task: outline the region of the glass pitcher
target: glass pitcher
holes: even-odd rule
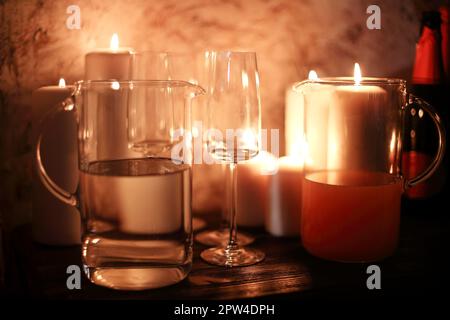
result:
[[[38,139],[36,152],[38,173],[42,182],[53,195],[65,203],[79,208],[82,217],[82,260],[87,277],[96,284],[116,289],[137,290],[161,287],[178,282],[186,277],[192,266],[191,184],[192,145],[190,130],[190,113],[196,96],[205,93],[201,87],[182,81],[89,81],[76,83],[76,91],[48,116],[41,125],[42,130],[56,112],[71,111],[75,113],[78,126],[79,182],[75,195],[57,186],[44,170],[40,155],[41,135]]]
[[[445,148],[445,133],[439,116],[428,103],[406,92],[406,81],[397,79],[363,78],[360,83],[355,83],[354,78],[324,78],[317,80],[310,80],[299,83],[295,89],[302,95],[304,110],[303,130],[305,166],[302,199],[301,236],[304,247],[313,255],[330,260],[349,262],[365,262],[379,260],[391,255],[397,247],[400,218],[400,205],[402,192],[423,181],[432,175],[442,160]],[[401,160],[404,113],[413,105],[418,105],[432,117],[439,134],[439,149],[433,162],[424,172],[408,181],[402,175]]]

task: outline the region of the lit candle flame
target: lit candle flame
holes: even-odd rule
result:
[[[354,68],[354,79],[355,85],[359,86],[361,82],[362,77],[361,72],[361,71],[360,67],[358,63],[355,63]]]
[[[120,88],[120,83],[116,81],[113,81],[111,84],[111,88],[114,90],[119,90]]]
[[[59,81],[59,85],[58,83],[59,88],[65,88],[66,84],[65,80],[63,79],[65,78],[60,78]]]
[[[242,74],[241,75],[243,88],[246,89],[248,88],[249,82],[248,75],[246,71],[242,71]]]
[[[114,51],[118,50],[119,46],[119,38],[117,34],[118,33],[114,33],[111,38],[110,45],[110,49]]]
[[[311,80],[316,80],[318,79],[318,75],[317,75],[316,71],[312,70],[310,72],[309,70],[308,79]]]

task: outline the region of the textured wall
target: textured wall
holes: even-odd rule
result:
[[[118,31],[122,45],[142,50],[181,51],[207,49],[229,49],[257,51],[262,83],[263,128],[283,128],[284,89],[293,81],[303,79],[311,68],[317,69],[319,76],[352,75],[353,62],[359,61],[366,76],[409,76],[414,54],[415,42],[418,35],[420,12],[435,5],[434,1],[418,0],[391,1],[355,0],[336,1],[332,0],[281,0],[273,1],[251,0],[242,1],[236,0],[146,0],[110,1],[66,0],[61,1],[1,0],[0,5],[0,93],[1,155],[3,159],[1,167],[3,185],[1,195],[3,211],[14,217],[15,223],[29,219],[30,192],[29,183],[30,166],[29,125],[31,91],[39,86],[56,83],[59,77],[65,77],[69,82],[82,78],[84,54],[95,48],[108,46],[111,34]],[[220,179],[216,176],[197,185],[196,208],[216,208],[220,198],[218,188]],[[366,9],[369,4],[378,4],[382,11],[382,29],[370,31],[365,27]],[[69,30],[65,27],[66,9],[69,4],[80,5],[82,24],[80,30]]]

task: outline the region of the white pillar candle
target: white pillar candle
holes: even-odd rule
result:
[[[185,172],[161,175],[135,176],[114,176],[81,174],[83,196],[87,198],[84,202],[85,210],[90,215],[111,223],[111,228],[119,227],[122,232],[134,234],[163,234],[183,230],[183,215],[190,211],[190,194],[184,194],[190,191],[190,187],[183,184],[189,184],[189,172]]]
[[[128,142],[127,109],[124,103],[120,109],[114,104],[118,102],[113,95],[112,89],[120,90],[120,83],[112,83],[111,89],[108,88],[110,94],[106,95],[104,90],[101,95],[97,95],[94,91],[90,91],[87,97],[88,101],[88,111],[93,123],[98,124],[95,128],[98,140],[96,149],[89,151],[93,153],[92,157],[98,160],[107,160],[118,159],[137,158],[141,155],[135,153],[128,149]],[[112,35],[109,48],[97,49],[86,54],[85,59],[85,80],[112,80],[121,81],[131,79],[132,73],[132,67],[134,56],[134,50],[131,48],[123,48],[119,47],[119,39],[116,33]],[[91,203],[95,211],[97,216],[108,221],[118,221],[118,199],[113,199],[107,200],[108,191],[107,193],[108,186],[102,181],[107,178],[100,179],[90,179],[87,185],[98,186],[98,189],[93,188],[91,192],[98,195],[98,199],[94,199]],[[115,181],[111,187],[118,188],[119,181]]]
[[[132,65],[134,57],[134,49],[130,48],[123,48],[119,47],[119,40],[117,34],[114,34],[111,39],[110,48],[100,49],[90,52],[85,57],[85,79],[88,80],[127,80],[131,79]]]
[[[266,152],[260,152],[255,158],[238,164],[237,167],[237,194],[236,215],[238,227],[240,226],[247,227],[260,227],[264,226],[264,218],[268,203],[267,190],[268,175],[272,172],[275,160],[274,156]]]
[[[296,84],[294,84],[286,90],[285,115],[285,134],[286,154],[293,156],[299,156],[302,151],[303,144],[302,144],[304,129],[304,108],[303,97],[300,92],[296,91],[294,88]]]
[[[379,116],[386,116],[384,112],[377,112],[384,108],[387,100],[387,92],[382,88],[378,86],[360,84],[361,78],[359,65],[355,64],[355,85],[340,86],[336,87],[331,98],[330,109],[328,121],[328,170],[341,170],[350,169],[354,170],[370,168],[370,164],[377,155],[385,152],[384,147],[384,131],[380,131],[377,137],[372,135],[377,131],[377,127],[380,122],[384,122],[384,119],[379,119]],[[367,143],[371,138],[375,142],[368,147]],[[382,143],[378,145],[375,140],[382,141]],[[368,132],[372,137],[368,137]]]
[[[48,174],[59,186],[68,191],[75,192],[78,180],[77,131],[75,119],[72,114],[62,112],[49,122],[47,122],[41,144],[41,155],[44,166]],[[80,243],[80,216],[77,209],[63,203],[51,194],[43,185],[33,169],[33,211],[32,224],[34,241],[52,245],[71,245]],[[32,93],[32,126],[33,145],[35,145],[42,121],[47,112],[72,94],[74,86],[65,86],[62,78],[59,86],[48,86],[39,88]]]
[[[275,174],[268,176],[269,207],[266,211],[265,222],[266,230],[274,236],[300,236],[301,197],[303,173],[303,159],[298,157],[291,157],[287,156],[277,160],[278,169]]]
[[[310,170],[324,170],[327,166],[327,160],[328,124],[331,96],[333,91],[333,87],[328,85],[311,83],[302,89],[307,91],[305,95],[305,132],[305,150],[301,155],[305,161],[305,165],[307,165]]]
[[[294,157],[304,159],[310,167],[316,169],[325,168],[327,164],[327,150],[326,148],[328,136],[327,128],[328,124],[330,97],[332,90],[332,86],[312,83],[305,84],[298,88],[298,83],[287,89],[286,96],[285,125],[286,155]],[[314,70],[310,70],[308,77],[309,80],[318,80],[318,75]],[[306,130],[309,136],[304,135]],[[307,130],[304,129],[307,125]]]
[[[122,159],[136,157],[140,155],[128,149],[127,114],[127,109],[124,104],[120,109],[115,107],[113,94],[111,90],[111,95],[109,96],[104,93],[99,97],[91,91],[88,97],[89,108],[93,111],[92,117],[98,117],[98,136],[97,159]],[[98,49],[88,53],[85,57],[85,80],[118,80],[116,81],[129,80],[132,78],[132,66],[134,58],[134,49],[130,48],[119,47],[119,39],[117,34],[113,34],[110,43],[110,48]],[[119,82],[113,88],[120,90]]]

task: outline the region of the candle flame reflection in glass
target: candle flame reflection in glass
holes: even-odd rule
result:
[[[393,130],[391,137],[389,148],[389,153],[390,151],[389,157],[391,164],[390,163],[389,173],[392,174],[394,173],[394,166],[393,164],[395,160],[394,158],[395,158],[397,151],[397,135],[395,130]]]
[[[248,89],[249,80],[248,77],[247,73],[244,69],[242,72],[242,84],[244,89]]]
[[[111,83],[111,88],[114,90],[119,90],[120,88],[120,86],[119,82],[115,81]]]

